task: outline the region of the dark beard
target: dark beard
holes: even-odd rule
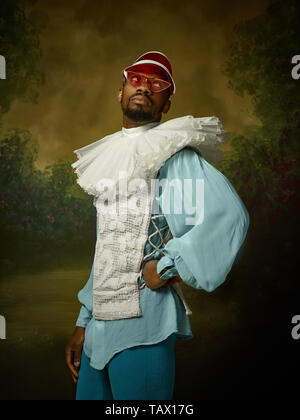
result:
[[[134,122],[144,122],[148,121],[153,120],[153,113],[150,111],[152,110],[146,111],[145,112],[142,108],[138,109],[139,108],[134,109],[130,109],[127,107],[123,112],[126,117],[130,120]]]

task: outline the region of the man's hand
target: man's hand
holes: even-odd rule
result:
[[[159,260],[156,259],[148,261],[144,266],[143,269],[143,274],[145,282],[147,286],[148,287],[153,290],[157,289],[161,287],[169,286],[177,282],[183,281],[182,280],[180,276],[175,276],[167,280],[165,280],[161,279],[159,275],[157,273],[157,264]],[[167,271],[167,268],[163,270],[163,273],[166,269]]]
[[[78,373],[81,361],[81,354],[84,341],[85,332],[85,328],[81,327],[76,327],[74,332],[72,336],[65,349],[65,360],[74,382],[77,383],[78,379]]]

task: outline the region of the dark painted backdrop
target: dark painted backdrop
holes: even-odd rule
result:
[[[300,81],[292,76],[292,57],[299,54],[299,3],[295,0],[276,1],[266,0],[242,2],[236,1],[152,1],[146,4],[131,1],[53,0],[2,0],[0,4],[0,53],[6,60],[6,79],[0,79],[0,314],[6,317],[6,340],[0,340],[0,399],[73,399],[75,389],[64,363],[64,348],[73,330],[80,306],[76,299],[77,293],[88,279],[95,245],[95,212],[90,198],[80,190],[70,166],[75,159],[72,151],[120,129],[122,122],[121,110],[116,98],[122,80],[120,72],[146,50],[161,50],[171,59],[177,89],[169,112],[161,121],[189,114],[196,116],[217,115],[231,135],[223,148],[224,158],[218,167],[233,183],[249,211],[251,224],[247,238],[225,283],[212,293],[197,291],[183,284],[183,290],[193,312],[191,322],[194,339],[176,343],[177,366],[174,399],[224,399],[297,398],[296,380],[300,373],[296,358],[300,343],[297,334],[292,335],[292,318],[300,313],[297,271],[297,227],[299,171],[299,125]]]

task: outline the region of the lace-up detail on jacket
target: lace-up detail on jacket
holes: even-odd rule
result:
[[[143,259],[142,264],[139,275],[139,282],[141,282],[143,268],[146,262],[154,259],[158,259],[164,255],[160,249],[172,238],[172,234],[169,227],[167,223],[161,227],[157,226],[155,220],[162,218],[166,221],[165,216],[161,214],[152,215],[150,221],[155,231],[149,235],[147,241],[153,249],[153,250],[144,256]],[[160,242],[157,246],[151,239],[158,234]],[[146,282],[139,288],[142,289],[146,286]],[[163,238],[163,234],[168,228],[167,234]]]

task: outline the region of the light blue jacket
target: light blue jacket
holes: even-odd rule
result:
[[[244,241],[249,225],[249,214],[230,181],[199,154],[191,148],[184,148],[170,157],[160,169],[157,179],[165,178],[170,182],[175,179],[192,179],[192,186],[196,185],[197,178],[204,187],[204,206],[198,206],[192,214],[187,214],[183,211],[180,215],[173,206],[168,211],[166,190],[160,188],[159,199],[159,213],[162,217],[155,219],[159,229],[167,223],[173,236],[162,249],[163,258],[157,250],[150,259],[160,259],[157,265],[158,275],[165,267],[174,266],[161,275],[164,280],[178,274],[186,284],[196,289],[203,289],[209,293],[224,282]],[[142,313],[141,317],[107,321],[95,320],[92,315],[93,267],[86,286],[77,294],[82,305],[76,325],[86,328],[85,333],[84,351],[90,359],[91,366],[102,370],[113,356],[124,349],[139,345],[152,344],[162,341],[175,332],[178,339],[191,339],[193,336],[183,303],[171,285],[154,290],[146,287],[140,290],[140,305]],[[187,225],[187,216],[202,219],[201,223]],[[153,248],[147,241],[143,255],[150,254]],[[191,204],[196,205],[196,188],[192,188]],[[159,243],[159,235],[155,234],[151,240],[157,247]],[[177,196],[176,183],[175,188],[171,188],[171,203],[173,195]],[[150,224],[149,235],[155,232],[154,226]],[[182,209],[184,210],[184,193],[182,197]],[[141,286],[145,282],[142,276]],[[163,237],[168,233],[166,228]]]

